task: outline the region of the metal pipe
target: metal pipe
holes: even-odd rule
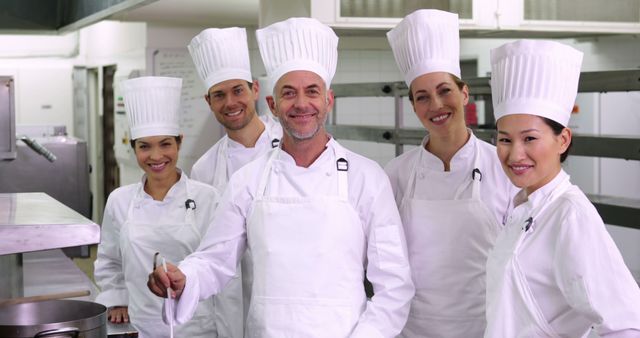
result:
[[[33,150],[37,153],[43,156],[48,160],[53,163],[57,158],[54,154],[34,139],[24,135],[17,137]]]

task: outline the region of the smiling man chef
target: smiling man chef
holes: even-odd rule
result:
[[[174,289],[176,302],[175,320],[182,322],[188,320],[198,301],[218,292],[233,275],[240,258],[247,248],[253,259],[253,287],[251,305],[246,325],[246,336],[252,337],[394,337],[400,332],[407,319],[410,301],[414,293],[402,227],[390,184],[383,170],[374,162],[345,149],[328,134],[324,126],[327,114],[333,108],[334,96],[329,87],[336,68],[338,38],[328,26],[310,18],[292,18],[256,31],[259,47],[270,80],[274,85],[273,96],[267,98],[271,110],[279,119],[285,130],[281,145],[242,168],[233,175],[215,214],[214,220],[198,251],[181,262],[179,266],[169,265],[169,274],[157,268],[149,278],[149,288],[157,295],[166,297],[166,286]],[[365,269],[376,295],[368,301],[363,287]]]
[[[210,109],[219,123],[224,127],[226,134],[195,163],[190,176],[195,180],[212,185],[223,193],[232,174],[247,163],[278,145],[282,134],[282,127],[268,113],[259,118],[256,111],[256,101],[259,95],[259,83],[252,80],[246,30],[238,27],[206,29],[192,39],[188,48],[199,75],[207,90],[204,97]],[[237,274],[214,299],[215,325],[219,337],[243,338],[244,317],[248,309],[252,280],[250,255],[245,255],[242,260],[242,268]]]

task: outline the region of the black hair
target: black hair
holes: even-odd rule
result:
[[[180,146],[182,138],[178,135],[179,136],[174,136],[175,139],[178,146]],[[131,146],[135,151],[135,144],[136,140],[134,139],[133,139],[129,141]]]
[[[542,117],[543,121],[551,128],[555,136],[560,135],[565,128],[563,125],[555,121],[545,117]],[[572,146],[573,139],[572,139],[569,144],[569,145],[565,151],[560,156],[560,162],[562,163],[565,161],[569,154],[569,152]]]
[[[449,73],[457,87],[462,91],[465,86],[469,86],[463,80],[458,77],[454,75]],[[411,85],[409,88],[409,92],[408,97],[411,102],[413,102],[413,95]]]

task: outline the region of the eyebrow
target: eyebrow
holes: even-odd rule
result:
[[[444,85],[450,85],[452,84],[446,81],[439,83],[436,87],[436,89],[438,89]],[[420,92],[425,92],[426,94],[427,90],[423,89],[421,89],[417,91],[416,90],[415,94],[422,93]]]
[[[211,95],[224,94],[224,90],[217,90],[210,92],[209,95]],[[242,84],[239,84],[231,88],[231,90],[235,90],[241,88],[242,88]]]
[[[522,134],[535,131],[535,132],[539,132],[539,130],[534,128],[529,128],[531,129],[527,129],[520,132],[520,134]],[[509,133],[505,131],[499,130],[498,129],[498,133],[501,134],[509,135]]]
[[[319,89],[320,87],[320,85],[314,83],[304,88],[304,90],[315,89]],[[287,89],[296,90],[296,88],[290,85],[283,85],[281,91]]]
[[[166,137],[157,142],[160,143],[170,140],[171,140],[171,137]],[[141,141],[137,141],[141,144],[148,145],[151,143],[149,142],[148,142],[140,140]]]

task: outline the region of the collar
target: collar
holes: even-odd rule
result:
[[[450,162],[451,171],[457,171],[469,169],[473,164],[475,153],[475,146],[478,141],[471,129],[467,128],[470,136],[468,140],[454,155]],[[421,144],[421,150],[423,153],[423,160],[420,166],[436,171],[444,171],[444,164],[438,157],[426,150],[426,145],[429,140],[429,134],[427,133]]]
[[[551,181],[528,196],[526,194],[525,190],[521,189],[514,198],[514,202],[513,205],[517,208],[521,206],[525,207],[530,210],[536,209],[540,204],[544,203],[547,198],[569,175],[562,169],[560,171]]]
[[[179,180],[170,188],[162,202],[169,202],[176,198],[177,194],[181,191],[186,191],[186,186],[188,178],[186,174],[180,168],[176,168],[178,172],[179,176]],[[140,194],[142,200],[154,200],[143,188],[147,178],[147,174],[143,174],[140,184],[141,184],[141,196]]]
[[[258,117],[265,127],[263,131],[256,142],[254,147],[256,148],[263,144],[268,144],[271,148],[271,139],[272,130],[277,122],[270,115],[264,114],[262,115],[258,114]],[[228,138],[228,147],[232,149],[252,149],[246,147],[242,144],[230,138],[229,138],[227,134],[223,136]]]
[[[331,134],[327,134],[329,135],[329,139],[325,145],[325,148],[318,158],[307,168],[300,168],[303,169],[310,169],[321,166],[328,161],[333,160],[332,156],[334,148],[335,148],[337,143]],[[297,168],[295,160],[290,154],[284,151],[280,151],[278,157],[275,159],[278,161],[289,167],[292,166]],[[282,144],[281,142],[279,147],[281,150]]]

